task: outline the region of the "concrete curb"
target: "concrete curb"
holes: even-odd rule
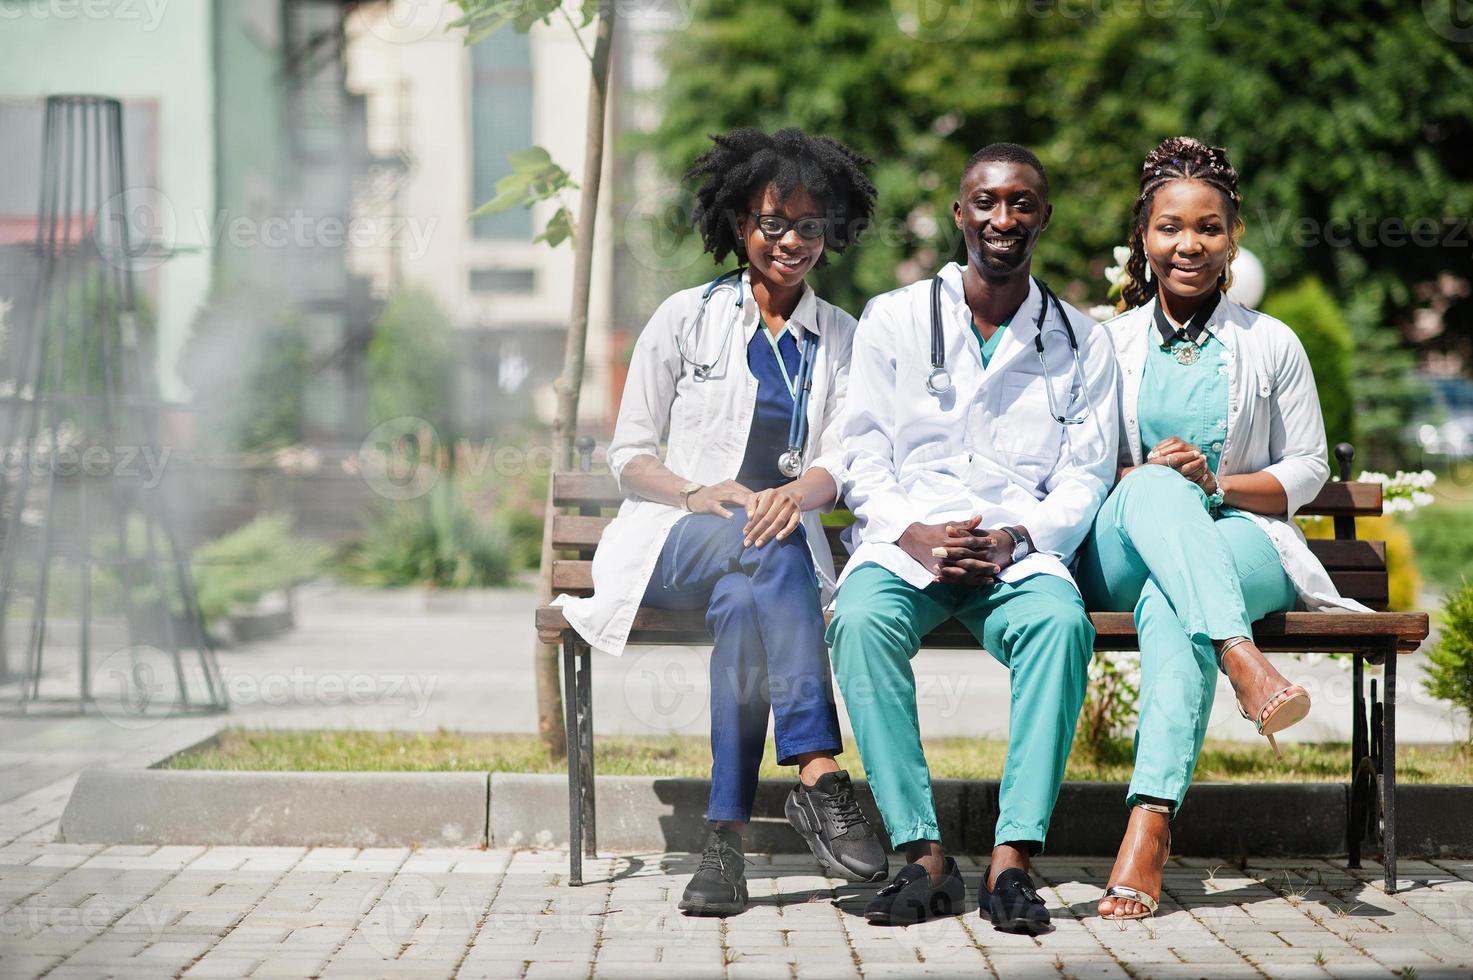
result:
[[[238,772],[234,771],[89,769],[82,772],[62,815],[59,836],[60,841],[121,844],[391,846],[481,847],[486,837],[487,773]]]
[[[569,836],[566,776],[513,773],[298,773],[91,769],[83,772],[61,819],[60,841],[119,844],[180,844],[493,847],[566,847]],[[1252,784],[1202,783],[1194,786],[1173,829],[1172,852],[1183,856],[1274,857],[1343,855],[1348,791],[1344,784]],[[597,826],[599,851],[696,851],[704,841],[707,779],[603,776],[597,779]],[[1406,856],[1473,856],[1473,785],[1411,785],[1398,788],[1398,850]],[[1049,853],[1107,857],[1115,854],[1128,816],[1124,783],[1064,783],[1046,843]],[[933,784],[943,841],[958,851],[983,854],[990,850],[999,801],[997,781],[937,780]],[[783,804],[792,782],[766,779],[759,784],[745,849],[753,853],[803,853],[807,847],[784,819]],[[881,825],[866,783],[856,784],[861,805],[875,826]]]
[[[1189,856],[1278,856],[1343,853],[1347,788],[1339,784],[1202,784],[1194,786],[1173,831],[1172,852]],[[698,779],[598,776],[596,801],[599,848],[611,850],[699,850],[704,836],[708,781]],[[489,839],[495,847],[567,846],[567,783],[563,776],[492,773]],[[1046,844],[1051,853],[1114,856],[1128,819],[1126,783],[1069,782],[1063,785]],[[991,850],[998,811],[998,781],[936,780],[933,785],[942,839],[959,850],[982,853]],[[792,783],[765,779],[759,786],[745,844],[748,851],[781,853],[806,851],[803,841],[787,824],[782,806]],[[859,801],[874,826],[882,826],[866,782],[857,784]],[[1462,847],[1473,853],[1473,830],[1461,829]],[[1466,805],[1473,808],[1473,787],[1446,787],[1454,791],[1467,790]]]

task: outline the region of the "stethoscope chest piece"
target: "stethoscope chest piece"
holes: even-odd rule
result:
[[[778,463],[779,469],[783,476],[790,478],[797,478],[802,473],[803,454],[801,449],[795,448],[790,448],[780,455]]]
[[[939,396],[951,392],[953,384],[950,374],[944,367],[934,366],[928,375],[926,382],[927,389],[932,395]]]

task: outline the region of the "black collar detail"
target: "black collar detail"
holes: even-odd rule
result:
[[[1167,316],[1158,296],[1154,312],[1154,322],[1161,339],[1162,346],[1169,346],[1175,339],[1182,338],[1192,342],[1196,342],[1221,301],[1222,293],[1219,288],[1203,304],[1183,327],[1178,330]]]

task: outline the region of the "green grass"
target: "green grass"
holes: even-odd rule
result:
[[[566,765],[548,760],[534,735],[325,731],[248,730],[225,728],[214,744],[173,757],[164,766],[175,769],[306,771],[482,771],[563,773]],[[1194,779],[1205,781],[1345,782],[1350,751],[1344,743],[1285,744],[1283,762],[1278,764],[1265,743],[1207,742]],[[596,739],[596,769],[600,774],[704,777],[710,774],[709,747],[704,738],[607,736]],[[1006,752],[1002,741],[950,738],[927,741],[926,752],[934,778],[998,778]],[[1397,777],[1407,783],[1473,783],[1473,752],[1457,745],[1404,745],[1398,750]],[[1092,762],[1077,751],[1070,759],[1066,779],[1086,781],[1129,781],[1129,747],[1120,747],[1114,759]],[[795,770],[777,767],[770,742],[761,772],[764,777],[789,778]],[[864,768],[851,744],[839,761],[858,777]]]

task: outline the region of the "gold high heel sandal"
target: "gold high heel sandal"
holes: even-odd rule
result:
[[[1274,738],[1274,734],[1282,731],[1304,719],[1310,711],[1311,701],[1308,693],[1301,685],[1288,685],[1277,691],[1264,701],[1255,720],[1243,707],[1240,701],[1236,705],[1243,718],[1254,722],[1257,732],[1266,737],[1277,759],[1282,759],[1281,753]],[[1247,637],[1238,637],[1227,642],[1218,654],[1219,660],[1231,649],[1244,643],[1253,642]],[[1275,699],[1282,699],[1275,705]]]
[[[1109,914],[1099,913],[1101,918],[1107,921],[1125,921],[1153,917],[1159,906],[1159,899],[1131,886],[1121,885],[1110,885],[1106,889],[1101,901],[1108,899],[1135,902],[1145,907],[1146,911],[1129,915]],[[1150,803],[1137,803],[1136,807],[1152,812],[1164,814],[1170,819],[1172,807]],[[1170,837],[1168,832],[1166,852],[1168,861],[1170,850]]]

